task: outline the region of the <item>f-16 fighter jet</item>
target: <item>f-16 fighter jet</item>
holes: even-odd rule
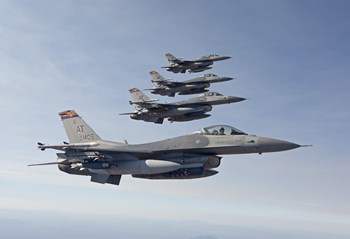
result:
[[[69,110],[59,113],[69,140],[61,145],[46,145],[38,142],[38,149],[54,149],[62,152],[57,153],[58,160],[54,162],[29,165],[32,166],[56,164],[60,170],[69,174],[90,176],[92,182],[119,185],[122,175],[131,175],[136,178],[151,179],[188,179],[208,177],[219,173],[212,168],[217,168],[220,164],[222,156],[219,155],[274,152],[290,150],[301,146],[290,142],[247,134],[233,127],[225,125],[217,125],[205,128],[193,133],[155,142],[140,144],[129,144],[103,140],[74,110]]]
[[[177,58],[170,53],[165,54],[165,55],[170,65],[162,68],[166,68],[168,72],[169,71],[170,71],[174,73],[186,73],[187,70],[190,73],[197,72],[201,72],[212,68],[213,62],[218,61],[226,60],[232,58],[228,56],[220,56],[216,54],[212,54],[205,56],[200,57],[199,59],[193,60],[185,60],[181,58]]]
[[[136,88],[129,89],[132,99],[133,100],[128,102],[135,105],[136,111],[129,113],[123,113],[119,115],[130,115],[130,118],[137,120],[142,120],[148,122],[153,122],[161,125],[166,117],[171,122],[177,121],[178,122],[184,121],[188,121],[205,118],[211,115],[206,113],[212,110],[212,105],[226,104],[238,102],[245,100],[245,98],[232,96],[225,96],[219,93],[215,92],[207,92],[202,95],[182,101],[171,103],[157,103],[158,100],[153,100],[147,97],[143,92]]]
[[[154,87],[150,89],[145,90],[150,90],[152,94],[158,94],[163,96],[167,96],[174,97],[177,92],[180,95],[196,94],[199,93],[207,92],[209,87],[211,83],[215,83],[227,81],[234,79],[230,77],[221,77],[214,74],[206,74],[203,76],[184,81],[180,82],[176,81],[172,81],[171,79],[166,79],[162,76],[156,71],[151,71],[150,74],[152,79],[150,80],[154,83]]]

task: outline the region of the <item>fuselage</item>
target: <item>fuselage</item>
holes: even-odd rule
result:
[[[212,107],[209,105],[187,105],[189,106],[184,105],[184,106],[173,107],[168,109],[152,109],[148,110],[146,109],[141,112],[143,113],[136,113],[130,117],[134,119],[138,119],[142,120],[147,118],[148,117],[156,117],[165,118],[169,117],[185,115],[191,113],[199,112],[203,113],[208,112],[212,110]]]
[[[166,84],[159,83],[150,91],[154,94],[173,96],[177,93],[180,95],[195,94],[200,93],[207,92],[209,87],[211,83],[215,83],[227,81],[234,79],[231,77],[227,77],[217,76],[213,74],[208,74],[203,76],[184,81],[180,83],[174,82],[172,86],[171,81],[166,82]]]
[[[196,97],[186,100],[174,103],[174,104],[179,105],[204,105],[214,105],[227,104],[239,102],[245,100],[245,98],[233,96],[213,95],[212,96],[202,95],[204,96],[200,96]],[[208,92],[208,94],[210,93],[212,92]]]
[[[286,141],[252,135],[204,135],[195,133],[195,134],[186,135],[164,140],[143,144],[123,144],[106,141],[101,142],[96,149],[100,148],[100,150],[123,151],[128,151],[137,153],[141,158],[145,159],[149,157],[149,154],[152,154],[152,158],[164,159],[165,154],[171,155],[178,154],[194,154],[217,155],[237,154],[260,153],[274,152],[290,150],[301,146],[287,141]]]
[[[153,94],[168,95],[174,96],[176,94],[174,93],[185,94],[193,94],[206,92],[209,90],[205,89],[210,87],[210,84],[208,83],[187,83],[189,84],[185,84],[178,86],[171,87],[165,86],[161,86],[153,88],[151,91]]]

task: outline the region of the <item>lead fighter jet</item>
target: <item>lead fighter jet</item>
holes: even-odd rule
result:
[[[212,110],[212,105],[226,104],[243,101],[246,98],[231,96],[225,96],[219,93],[215,92],[207,92],[202,95],[187,100],[171,103],[157,103],[158,100],[153,100],[147,97],[143,92],[136,88],[129,89],[132,99],[133,100],[128,102],[131,104],[135,104],[136,111],[129,113],[122,113],[119,115],[130,115],[130,118],[137,120],[142,120],[148,122],[153,122],[161,125],[166,117],[171,122],[178,121],[176,122],[188,121],[205,118],[211,115],[206,113]]]
[[[211,83],[215,83],[227,81],[234,79],[230,77],[224,77],[218,76],[214,74],[206,74],[203,76],[180,82],[176,81],[172,81],[171,79],[166,79],[162,76],[156,71],[151,71],[150,74],[152,78],[151,80],[155,86],[150,89],[145,89],[151,91],[151,93],[166,96],[174,97],[177,92],[180,95],[196,94],[199,93],[207,92],[209,87]]]
[[[189,73],[197,72],[201,72],[212,68],[213,62],[218,61],[226,60],[232,58],[228,56],[220,56],[216,54],[212,54],[205,56],[200,57],[199,59],[193,60],[185,60],[181,58],[177,58],[173,55],[170,53],[166,53],[165,55],[170,65],[162,68],[166,68],[167,71],[170,71],[174,73],[186,73],[186,71],[191,72]]]
[[[290,150],[301,146],[290,142],[247,134],[233,127],[225,125],[218,125],[205,128],[190,134],[155,142],[140,144],[129,144],[102,140],[85,121],[73,109],[58,113],[63,122],[69,141],[61,145],[46,145],[38,142],[38,149],[54,149],[62,152],[57,153],[58,160],[54,162],[28,165],[30,166],[49,165],[58,165],[59,170],[69,174],[91,176],[91,182],[119,185],[122,175],[131,175],[136,178],[153,179],[188,179],[208,177],[219,173],[213,169],[219,167],[222,157],[219,155],[274,152]]]

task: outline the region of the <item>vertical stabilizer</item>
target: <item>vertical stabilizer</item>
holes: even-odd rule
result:
[[[73,110],[69,110],[61,112],[60,111],[59,115],[61,118],[68,137],[70,143],[80,143],[91,142],[96,141],[101,139],[87,123]]]
[[[150,98],[137,88],[133,88],[129,90],[129,91],[131,95],[132,101],[129,103],[138,103],[147,102],[151,101]],[[141,105],[136,104],[135,106],[136,110],[142,110],[143,107],[139,106]]]
[[[129,90],[133,102],[146,102],[150,101],[150,98],[147,96],[141,91],[137,88],[133,88]]]
[[[166,53],[165,55],[169,63],[176,63],[180,62],[180,60],[170,53]]]
[[[155,87],[160,87],[164,85],[165,84],[169,83],[170,81],[166,79],[162,76],[156,71],[151,71],[150,74],[152,79],[151,80],[153,84],[154,82]]]
[[[151,78],[152,83],[154,83],[166,81],[164,77],[160,75],[157,71],[151,71],[150,73],[152,80]]]

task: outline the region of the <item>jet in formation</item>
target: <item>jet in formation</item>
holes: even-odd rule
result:
[[[199,59],[193,60],[185,60],[181,58],[177,58],[173,55],[170,53],[165,54],[165,55],[170,65],[162,68],[164,68],[168,71],[170,71],[174,73],[186,73],[187,70],[190,74],[191,73],[201,72],[212,68],[211,65],[216,61],[220,61],[232,58],[228,56],[220,56],[216,54],[212,54],[205,56],[200,57]]]
[[[208,177],[218,173],[214,168],[219,167],[222,157],[219,155],[277,152],[294,149],[300,147],[300,145],[286,141],[247,134],[233,127],[225,125],[219,125],[203,128],[193,133],[155,142],[140,144],[129,144],[102,140],[88,124],[72,109],[59,113],[69,140],[60,145],[46,145],[38,142],[38,149],[54,149],[62,152],[57,153],[58,160],[54,162],[28,165],[30,166],[49,165],[56,164],[61,171],[70,174],[91,176],[91,182],[119,185],[122,175],[131,175],[136,178],[149,179],[188,179]]]
[[[152,79],[150,80],[154,83],[154,87],[150,89],[145,90],[150,90],[152,94],[158,94],[163,96],[167,96],[174,97],[177,92],[180,95],[185,95],[202,93],[207,92],[209,87],[211,83],[216,83],[220,82],[229,81],[234,78],[228,77],[224,77],[218,76],[214,74],[206,74],[203,76],[180,82],[176,81],[172,81],[171,79],[166,79],[162,76],[156,71],[151,71],[150,74]]]
[[[148,122],[153,122],[159,124],[163,124],[164,118],[168,118],[169,122],[179,122],[188,121],[205,118],[211,115],[206,113],[211,111],[213,105],[226,104],[238,102],[245,100],[245,98],[232,96],[225,96],[219,93],[215,92],[207,92],[199,96],[182,101],[171,103],[157,103],[158,100],[147,97],[143,92],[136,88],[129,89],[132,99],[133,100],[128,102],[135,105],[136,111],[129,113],[123,113],[119,115],[130,115],[130,119],[141,120]]]

